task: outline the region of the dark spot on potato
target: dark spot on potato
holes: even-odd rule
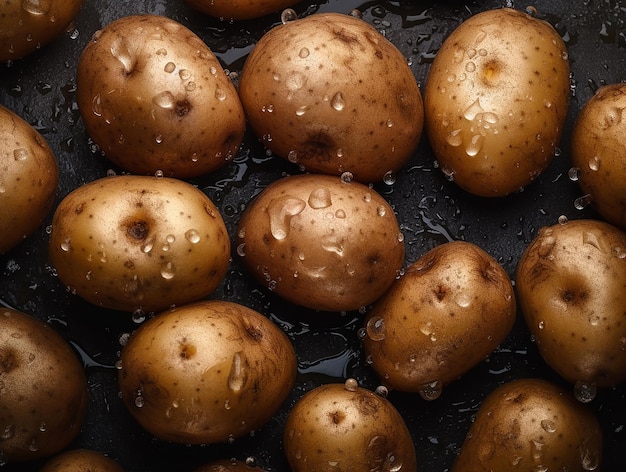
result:
[[[329,414],[331,418],[332,423],[338,425],[342,423],[345,419],[345,414],[340,411],[330,412]]]
[[[196,353],[197,349],[194,345],[187,343],[184,339],[180,346],[179,353],[180,358],[185,359],[189,359],[193,357]]]
[[[149,226],[147,222],[142,220],[134,222],[128,227],[127,234],[133,239],[140,241],[144,240],[147,236],[149,231]]]
[[[182,117],[186,116],[189,112],[191,107],[190,103],[186,100],[182,100],[177,102],[176,101],[175,111],[176,115],[180,117]]]
[[[0,348],[0,373],[8,373],[18,366],[18,364],[13,351],[10,349]]]
[[[298,152],[298,156],[302,160],[314,159],[322,161],[329,161],[335,158],[334,153],[336,146],[332,137],[323,131],[321,131],[311,135],[301,144],[301,148]]]

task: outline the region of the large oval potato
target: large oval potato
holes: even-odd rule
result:
[[[245,128],[245,119],[242,106],[234,86],[211,50],[197,35],[179,23],[166,17],[146,14],[123,17],[107,25],[95,34],[82,53],[77,68],[77,102],[88,134],[110,160],[124,169],[137,174],[153,174],[160,170],[167,176],[186,178],[207,173],[220,167],[234,158],[242,141]]]
[[[489,197],[503,196],[519,190],[535,179],[549,164],[560,141],[566,118],[570,89],[568,56],[564,42],[552,26],[546,22],[509,8],[500,8],[476,14],[459,25],[446,39],[436,55],[428,76],[424,94],[427,135],[442,170],[461,187],[472,194]]]
[[[416,148],[423,128],[423,103],[416,80],[402,53],[367,22],[349,15],[337,13],[320,13],[276,26],[262,37],[247,58],[240,78],[239,91],[250,125],[256,134],[271,151],[309,171],[337,175],[349,171],[356,180],[367,183],[382,180],[386,173],[398,170],[407,162]]]
[[[199,11],[224,20],[246,20],[260,17],[283,9],[298,3],[299,0],[183,0],[193,8]]]
[[[225,442],[242,436],[262,426],[275,414],[293,387],[296,374],[296,355],[288,337],[266,317],[247,307],[227,301],[205,301],[184,306],[156,315],[134,332],[122,350],[120,360],[119,383],[123,401],[136,420],[148,431],[161,439],[186,444],[203,444]]]
[[[64,197],[54,212],[49,243],[49,258],[61,281],[79,296],[94,304],[113,309],[131,312],[140,309],[146,312],[166,309],[172,305],[184,304],[205,297],[215,290],[225,275],[230,259],[230,242],[226,227],[219,210],[201,190],[181,180],[146,176],[120,175],[95,180],[76,189]]]

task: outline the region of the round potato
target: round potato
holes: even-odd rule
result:
[[[47,0],[43,1],[9,0],[3,0],[0,4],[0,61],[6,61],[20,59],[47,44],[63,33],[78,14],[84,0]]]
[[[286,421],[283,442],[288,462],[293,472],[374,471],[397,471],[416,472],[416,454],[411,435],[401,415],[388,400],[366,389],[359,387],[355,379],[349,379],[343,384],[326,384],[309,391],[295,404]]]
[[[288,337],[266,317],[242,305],[224,301],[205,301],[164,312],[147,321],[132,335],[122,350],[120,360],[119,383],[123,401],[140,425],[158,438],[183,444],[203,444],[225,442],[242,436],[264,425],[277,411],[293,387],[296,374],[296,355]]]
[[[578,116],[572,135],[571,152],[572,164],[578,171],[578,183],[597,212],[610,223],[626,230],[626,142],[623,138],[626,134],[626,120],[622,116],[626,107],[626,83],[603,86],[585,105]]]
[[[224,20],[244,20],[256,18],[278,11],[296,4],[300,0],[183,0],[191,7],[199,11]]]
[[[432,249],[409,267],[406,272],[373,307],[366,319],[361,334],[368,361],[387,387],[402,391],[417,392],[427,400],[433,400],[441,394],[442,387],[468,371],[485,358],[506,338],[513,326],[516,314],[516,303],[511,280],[495,259],[479,247],[469,242],[458,241],[443,244]]]
[[[179,23],[166,17],[154,15],[133,15],[116,20],[94,34],[82,53],[77,68],[77,102],[88,134],[110,160],[125,170],[139,174],[153,174],[160,170],[167,176],[186,178],[200,175],[215,170],[234,158],[242,141],[245,128],[244,112],[236,90],[213,53],[197,35]]]
[[[626,233],[614,226],[597,220],[583,219],[542,228],[526,249],[518,263],[516,285],[521,310],[542,357],[555,371],[568,381],[577,385],[581,393],[592,392],[594,387],[613,386],[626,380],[626,324],[623,319],[626,303]]]
[[[46,141],[31,125],[9,109],[0,106],[0,255],[16,246],[25,238],[35,232],[51,211],[57,191],[58,181],[58,167],[55,155]]]
[[[87,382],[83,366],[71,346],[51,326],[17,310],[0,307],[0,399],[0,457],[3,461],[14,462],[31,461],[47,457],[59,452],[74,440],[83,424],[87,409],[88,399]]]
[[[381,195],[361,183],[344,181],[338,177],[315,173],[285,177],[272,183],[261,192],[242,213],[238,229],[238,251],[245,266],[258,281],[282,297],[296,304],[317,310],[338,311],[356,310],[373,302],[383,294],[395,279],[404,262],[404,242],[394,211]]]
[[[341,13],[319,13],[277,26],[263,36],[247,58],[240,78],[239,93],[251,126],[255,133],[271,151],[311,172],[339,175],[349,171],[356,180],[367,183],[382,180],[387,173],[397,171],[408,161],[418,144],[423,126],[423,103],[416,80],[402,53],[373,27],[361,19]]]
[[[230,259],[230,241],[225,224],[219,211],[206,194],[190,184],[177,179],[127,175],[119,175],[95,180],[76,189],[64,197],[54,212],[49,243],[49,258],[60,279],[70,290],[91,303],[111,309],[132,312],[136,310],[155,311],[201,299],[214,291],[224,278]]]
[[[47,461],[39,470],[39,472],[123,472],[124,470],[116,461],[98,451],[86,449],[74,449],[66,451]]]
[[[488,197],[504,196],[519,190],[534,180],[549,164],[560,141],[566,117],[570,88],[568,56],[563,40],[549,23],[510,8],[500,8],[476,14],[459,25],[446,39],[435,57],[428,76],[424,94],[427,136],[443,172],[461,187],[472,194]]]
[[[230,459],[228,460],[217,460],[194,469],[194,472],[265,472],[264,470],[252,465],[247,464],[247,462],[239,461],[235,459]]]

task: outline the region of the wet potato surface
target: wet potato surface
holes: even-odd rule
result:
[[[352,377],[372,391],[382,383],[368,364],[358,333],[365,316],[358,311],[323,314],[285,301],[249,275],[236,251],[236,229],[244,209],[263,188],[286,174],[298,174],[298,167],[268,152],[248,129],[235,159],[214,173],[189,180],[213,200],[224,217],[231,240],[231,261],[225,278],[211,297],[241,302],[271,318],[292,340],[298,356],[298,377],[286,402],[267,425],[230,443],[191,447],[158,441],[133,419],[119,397],[116,365],[123,342],[144,318],[93,306],[67,291],[48,262],[47,252],[49,216],[33,235],[0,258],[0,303],[31,313],[45,321],[72,342],[84,361],[89,387],[89,402],[85,424],[72,446],[95,449],[111,456],[128,471],[192,470],[214,460],[235,458],[271,472],[289,470],[282,446],[283,426],[294,403],[315,386]],[[494,257],[515,282],[515,269],[524,250],[543,227],[557,223],[559,219],[601,218],[576,182],[570,180],[572,130],[578,113],[600,85],[621,82],[626,68],[625,41],[621,34],[626,18],[617,0],[602,2],[537,1],[538,16],[550,22],[565,42],[571,67],[569,105],[562,139],[549,166],[524,191],[491,200],[472,196],[447,179],[424,136],[408,163],[394,174],[373,186],[395,210],[405,243],[405,268],[434,247],[453,240],[473,241]],[[82,184],[122,170],[106,159],[87,133],[76,104],[76,67],[79,56],[94,32],[121,16],[148,12],[167,15],[192,30],[208,44],[236,84],[246,56],[263,34],[281,21],[278,13],[253,21],[227,22],[198,14],[182,2],[122,2],[114,9],[102,0],[88,2],[68,29],[56,39],[23,59],[0,65],[0,103],[18,113],[47,139],[58,160],[60,176],[56,206],[64,196]],[[519,312],[512,332],[490,356],[442,390],[440,398],[427,403],[415,393],[389,392],[388,399],[398,408],[413,436],[419,471],[438,472],[450,469],[481,403],[492,390],[509,380],[532,376],[544,378],[571,389],[542,359]],[[296,13],[362,11],[363,17],[400,49],[422,90],[436,52],[455,27],[472,14],[509,3],[498,0],[458,2],[366,2],[355,0],[295,3]],[[598,388],[595,399],[587,405],[599,420],[604,434],[603,470],[626,469],[625,386]],[[35,471],[43,462],[1,466],[1,471]]]

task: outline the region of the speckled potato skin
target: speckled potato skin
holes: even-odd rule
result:
[[[279,156],[299,165],[308,171],[336,175],[349,171],[357,181],[368,183],[382,180],[386,172],[398,170],[408,161],[418,144],[423,126],[423,104],[418,84],[402,53],[373,27],[363,20],[341,13],[320,13],[277,26],[263,36],[247,58],[240,79],[239,92],[251,127],[267,148]]]
[[[262,469],[252,465],[247,465],[245,462],[237,460],[226,459],[214,461],[197,468],[192,472],[266,472]]]
[[[521,310],[542,357],[556,372],[571,383],[581,382],[602,387],[615,385],[626,380],[626,326],[624,319],[626,308],[626,233],[616,227],[604,222],[589,219],[572,221],[542,228],[526,249],[518,263],[516,285]]]
[[[286,421],[283,440],[286,457],[293,472],[350,472],[400,470],[408,472],[415,472],[417,468],[416,454],[411,435],[403,419],[393,405],[386,399],[362,387],[347,388],[344,384],[332,383],[320,386],[308,392],[295,404]]]
[[[84,0],[54,0],[25,2],[21,0],[3,0],[0,6],[0,61],[17,60],[41,48],[63,33],[78,14]]]
[[[48,461],[39,469],[39,472],[123,472],[124,470],[115,460],[95,450],[83,449],[72,449],[61,453]]]
[[[584,194],[589,195],[591,203],[600,215],[610,223],[626,230],[626,139],[626,116],[623,111],[626,107],[626,84],[621,83],[602,86],[585,105],[578,116],[572,135],[571,151],[572,165],[579,170],[578,182]]]
[[[523,378],[504,384],[490,393],[481,405],[452,468],[452,472],[524,471],[538,470],[580,472],[600,469],[602,454],[602,432],[597,419],[585,406],[574,399],[570,393],[543,379]]]
[[[79,296],[94,304],[111,309],[131,312],[140,309],[146,312],[163,310],[169,307],[198,300],[212,293],[222,281],[228,267],[230,256],[230,239],[220,212],[207,195],[192,185],[181,180],[145,176],[119,175],[100,179],[79,187],[70,193],[60,202],[53,215],[49,246],[49,259],[61,281]]]
[[[0,106],[0,254],[5,253],[17,245],[25,238],[34,233],[51,211],[57,191],[59,174],[56,158],[46,140],[27,122],[11,110]]]
[[[296,374],[296,356],[290,341],[284,333],[266,317],[247,307],[227,301],[204,301],[161,313],[143,324],[131,337],[122,350],[119,383],[123,401],[140,425],[158,438],[182,444],[206,444],[219,443],[243,436],[265,424],[278,410],[293,387]]]
[[[461,376],[489,355],[506,337],[512,329],[516,315],[516,302],[510,278],[496,260],[479,247],[469,242],[458,241],[440,245],[429,251],[409,267],[401,278],[396,281],[382,298],[375,303],[364,322],[363,346],[374,370],[385,385],[395,390],[421,393],[430,388],[436,390]]]
[[[84,369],[72,347],[51,326],[17,310],[0,307],[0,425],[0,453],[9,463],[35,460],[45,458],[59,452],[71,443],[78,434],[84,421],[88,402],[87,382]]]
[[[344,182],[338,177],[325,175],[303,174],[280,179],[267,186],[245,209],[239,222],[237,235],[238,251],[246,268],[262,284],[282,297],[296,304],[317,310],[332,311],[355,310],[371,303],[381,296],[394,281],[404,262],[404,243],[394,211],[382,196],[372,189],[357,182]]]
[[[183,0],[193,8],[199,11],[218,18],[226,20],[247,20],[264,16],[291,6],[296,4],[300,0]]]
[[[166,17],[154,15],[134,15],[118,19],[96,32],[81,54],[77,68],[77,102],[88,134],[111,161],[127,171],[138,174],[152,174],[162,170],[165,176],[187,178],[202,175],[221,167],[234,158],[242,141],[245,128],[245,116],[236,90],[213,53],[197,35],[179,23]]]
[[[570,87],[568,58],[565,43],[550,24],[510,8],[500,8],[476,14],[459,25],[446,39],[437,54],[430,70],[424,92],[426,130],[432,148],[443,172],[463,189],[478,196],[497,197],[515,192],[532,182],[549,165],[560,142],[567,112]]]

